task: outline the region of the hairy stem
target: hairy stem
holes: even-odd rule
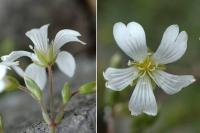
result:
[[[49,92],[50,106],[51,119],[54,120],[55,119],[54,116],[55,118],[54,114],[55,116],[54,107],[54,97],[53,82],[53,76],[52,67],[50,64],[48,67],[48,82]]]

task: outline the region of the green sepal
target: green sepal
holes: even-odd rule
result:
[[[71,92],[70,85],[67,83],[65,83],[61,93],[62,93],[62,96],[63,104],[65,104],[70,100],[71,96]]]
[[[33,63],[41,67],[46,68],[47,66],[43,64],[39,63],[41,62],[34,61]]]
[[[96,82],[94,81],[92,82],[90,82],[85,84],[81,86],[78,90],[80,94],[90,94],[95,92],[96,90]]]
[[[35,81],[34,81],[30,78],[26,76],[24,78],[27,89],[29,90],[36,99],[36,100],[41,101],[42,97],[42,92],[40,88],[36,83]]]
[[[55,50],[54,45],[51,45],[48,52],[48,63],[50,64],[54,64],[56,59],[56,54]]]
[[[48,67],[46,66],[51,65],[55,63],[56,57],[56,52],[54,46],[55,45],[50,45],[50,46],[47,53],[45,53],[41,51],[36,49],[34,50],[36,55],[37,55],[37,56],[39,60],[39,62],[35,62],[35,64],[36,64],[43,67]]]
[[[43,66],[48,66],[48,59],[46,55],[45,56],[45,52],[44,54],[43,52],[38,50],[34,50],[36,55],[37,55],[38,58],[41,63],[42,64],[38,63],[39,64]],[[36,64],[37,64],[37,63],[36,62]]]

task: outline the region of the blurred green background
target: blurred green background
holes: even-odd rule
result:
[[[200,35],[200,19],[199,15],[200,11],[200,0],[178,0],[174,1],[166,0],[127,0],[123,1],[119,0],[98,0],[98,22],[97,31],[98,65],[97,75],[98,83],[98,126],[97,128],[99,133],[119,133],[123,132],[130,133],[200,133],[200,85],[199,81],[200,75],[200,63],[199,59],[200,55],[200,43],[199,39]],[[115,42],[112,31],[115,23],[120,21],[127,24],[132,21],[136,21],[142,25],[146,33],[147,43],[148,47],[155,51],[159,45],[164,31],[169,25],[178,24],[181,30],[185,30],[188,34],[189,37],[187,50],[184,56],[177,62],[167,65],[167,72],[178,74],[193,74],[197,80],[196,82],[174,95],[168,95],[158,88],[154,91],[157,101],[159,110],[159,114],[155,117],[143,115],[136,117],[131,116],[127,108],[129,99],[134,87],[129,87],[120,92],[114,92],[105,88],[105,82],[102,74],[105,69],[111,65],[110,61],[112,56],[117,53],[117,57],[121,57],[120,63],[116,67],[126,67],[127,61],[130,59],[120,49]]]

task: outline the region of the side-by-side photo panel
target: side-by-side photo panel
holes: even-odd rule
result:
[[[21,0],[17,1],[7,0],[1,0],[0,3],[0,54],[1,58],[0,65],[0,133],[88,133],[96,133],[96,0],[46,0],[42,1],[38,0]]]
[[[100,0],[97,7],[98,12],[97,39],[97,67],[98,65],[97,74],[98,101],[97,114],[97,132],[102,133],[158,133],[165,132],[176,133],[180,132],[189,133],[195,133],[200,131],[199,127],[200,119],[199,115],[200,111],[200,107],[197,101],[200,101],[199,72],[199,54],[200,19],[196,16],[200,10],[197,5],[200,3],[195,0],[189,1],[184,0],[175,2],[169,1],[160,1],[156,0],[152,1],[130,0],[125,1],[115,0]]]

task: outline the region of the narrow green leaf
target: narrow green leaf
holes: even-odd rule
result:
[[[90,82],[83,85],[78,89],[80,94],[87,94],[94,93],[96,90],[96,82],[94,81],[92,82]]]
[[[42,110],[42,114],[44,121],[48,124],[52,123],[51,122],[49,115],[43,111]]]
[[[30,78],[26,76],[24,78],[26,86],[30,92],[34,95],[37,100],[40,101],[42,97],[42,92],[40,88],[35,82],[36,81],[34,81]]]
[[[60,124],[63,118],[64,114],[64,112],[59,112],[61,113],[58,113],[55,119],[55,123]]]
[[[65,83],[63,89],[62,90],[62,94],[63,104],[65,104],[70,100],[71,96],[71,92],[70,87],[68,83]]]

